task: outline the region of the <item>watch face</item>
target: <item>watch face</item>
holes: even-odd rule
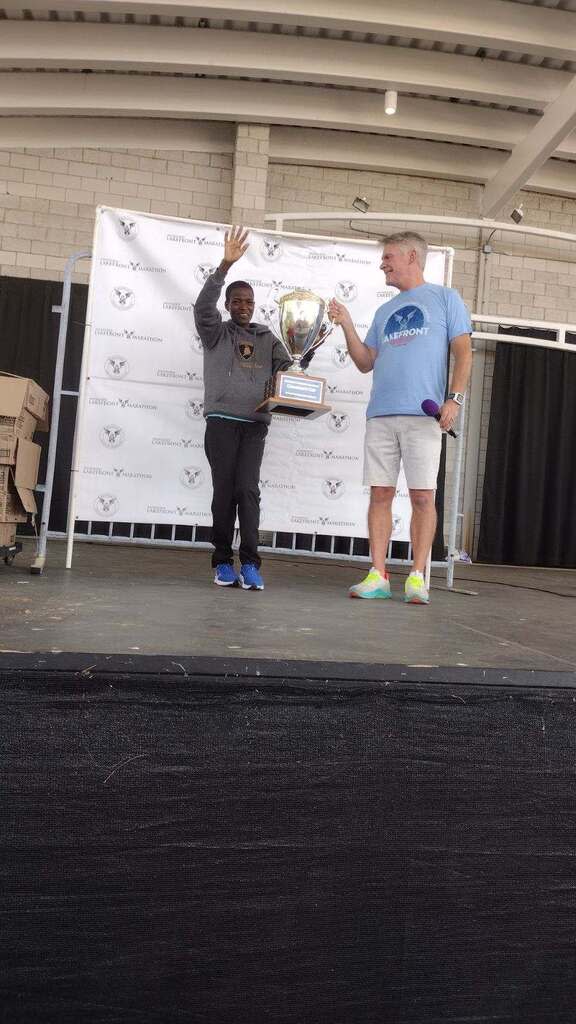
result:
[[[460,393],[450,393],[448,398],[456,402],[457,404],[462,405],[464,400],[464,395]]]

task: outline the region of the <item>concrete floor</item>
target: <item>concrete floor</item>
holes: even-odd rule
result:
[[[469,666],[574,671],[576,667],[576,571],[479,566],[459,566],[457,586],[478,595],[446,592],[444,572],[434,569],[432,599],[429,607],[407,606],[401,601],[403,573],[392,576],[396,600],[385,602],[350,601],[346,589],[365,574],[366,565],[274,555],[265,558],[263,569],[267,589],[262,593],[214,587],[207,551],[78,543],[75,548],[73,571],[64,570],[64,542],[52,541],[49,546],[46,568],[42,577],[29,574],[34,549],[28,544],[10,567],[0,563],[0,651],[168,654],[433,666]]]

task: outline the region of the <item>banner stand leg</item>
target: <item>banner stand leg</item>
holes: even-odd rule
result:
[[[65,569],[71,569],[72,565],[75,526],[76,518],[76,495],[79,465],[80,441],[83,426],[87,392],[87,375],[88,371],[91,336],[92,312],[94,276],[94,260],[92,260],[88,292],[88,299],[84,334],[77,410],[74,435],[69,494],[68,511],[66,532],[67,540]],[[103,207],[98,206],[96,210],[92,250],[90,256],[96,251],[96,246],[100,224],[100,215]]]
[[[72,277],[76,264],[80,259],[91,259],[91,250],[84,250],[71,255],[67,261],[64,272],[61,305],[52,307],[52,312],[60,314],[56,361],[52,394],[52,404],[47,464],[43,493],[42,515],[36,557],[30,567],[31,574],[38,575],[42,574],[46,559],[47,536],[49,526],[57,448],[62,392],[62,384],[68,329],[70,300]]]
[[[459,552],[456,548],[456,542],[458,522],[460,515],[459,507],[460,503],[460,488],[462,473],[464,446],[464,430],[462,428],[457,441],[456,460],[453,475],[453,493],[451,507],[448,542],[446,586],[449,591],[476,596],[476,592],[454,588],[454,576],[455,562]],[[461,421],[464,428],[465,410],[465,399],[461,411]]]

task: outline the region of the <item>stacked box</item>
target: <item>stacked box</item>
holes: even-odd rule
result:
[[[37,510],[34,491],[37,481],[41,448],[31,440],[36,430],[48,430],[48,395],[31,379],[0,374],[0,547],[11,546],[15,540],[17,524],[27,522],[29,514],[34,514]]]
[[[16,534],[17,524],[8,522],[9,523],[0,522],[0,547],[12,547],[16,540]]]

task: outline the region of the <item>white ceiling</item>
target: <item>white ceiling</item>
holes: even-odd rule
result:
[[[576,195],[576,85],[576,0],[448,0],[258,0],[199,3],[194,0],[32,0],[32,8],[6,0],[0,10],[0,145],[40,119],[99,118],[140,120],[267,123],[291,128],[292,144],[302,138],[302,161],[318,162],[323,150],[328,163],[343,165],[337,151],[348,153],[350,166],[383,167],[407,163],[416,171],[491,182],[490,214],[523,184]],[[398,112],[393,118],[384,115],[383,92],[389,87],[399,92]],[[274,146],[286,149],[282,128],[273,133]],[[393,136],[394,145],[382,145],[382,136]]]

